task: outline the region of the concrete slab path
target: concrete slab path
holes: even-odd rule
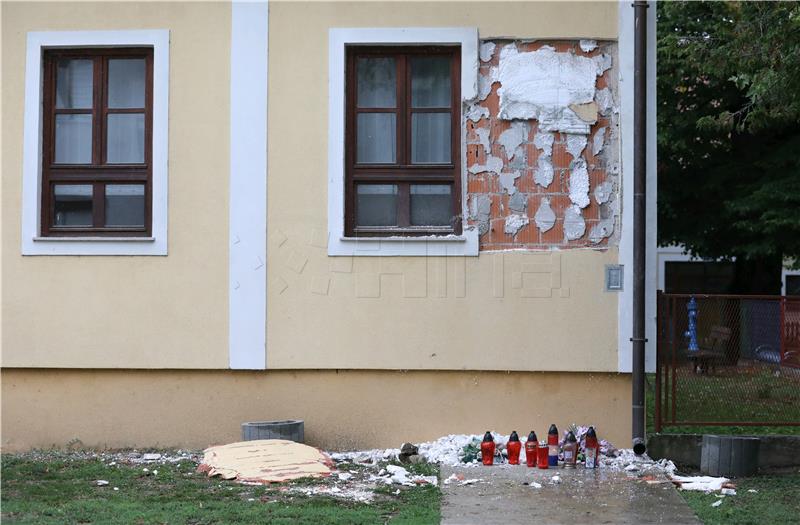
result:
[[[655,478],[651,476],[642,478],[609,469],[587,470],[581,467],[574,469],[554,468],[541,470],[524,466],[497,465],[490,467],[442,467],[440,479],[445,480],[453,474],[462,475],[466,480],[479,478],[483,481],[463,486],[457,482],[443,484],[442,524],[448,525],[585,524],[647,524],[656,523],[680,525],[696,525],[701,523],[670,482],[663,476]],[[552,477],[558,475],[561,483],[554,483]],[[534,488],[533,482],[541,484],[541,488]]]

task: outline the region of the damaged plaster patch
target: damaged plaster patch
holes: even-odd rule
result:
[[[609,201],[612,193],[613,188],[613,184],[609,181],[604,181],[596,186],[594,191],[594,195],[596,202],[600,205],[604,204]]]
[[[489,109],[477,105],[470,105],[469,109],[464,114],[465,118],[474,122],[477,122],[483,118],[488,118],[490,114]]]
[[[589,241],[594,244],[601,242],[605,238],[609,237],[613,234],[614,228],[614,222],[613,218],[609,220],[602,221],[595,225],[591,230],[589,234]]]
[[[569,196],[571,201],[580,208],[584,208],[588,206],[590,202],[589,195],[589,176],[586,161],[582,158],[577,158],[572,162],[569,183]]]
[[[486,42],[481,44],[480,49],[480,59],[482,62],[486,62],[490,61],[494,53],[496,46],[495,42]]]
[[[605,127],[600,127],[596,132],[593,138],[592,147],[592,151],[593,155],[598,155],[602,151],[604,144],[606,129]]]
[[[596,77],[607,62],[610,68],[610,56],[600,55],[606,59],[596,60],[601,57],[589,58],[568,53],[558,53],[552,48],[544,47],[532,52],[518,53],[515,47],[505,46],[501,52],[499,70],[499,117],[506,120],[521,119],[538,119],[540,130],[588,134],[591,126],[570,109],[570,105],[588,104],[594,101]]]
[[[572,205],[565,211],[564,228],[565,236],[567,240],[576,240],[582,237],[585,232],[585,222],[582,215],[581,209],[576,205]]]
[[[524,121],[519,121],[515,120],[512,123],[510,128],[506,130],[499,136],[498,141],[503,147],[505,150],[507,158],[510,160],[516,155],[516,150],[528,137],[528,124]]]
[[[534,142],[535,147],[542,150],[542,154],[538,156],[537,167],[534,172],[534,181],[545,189],[552,183],[554,176],[554,169],[552,163],[552,150],[555,137],[553,133],[545,132],[539,132],[535,135]]]
[[[516,212],[525,213],[527,209],[527,196],[520,192],[516,192],[509,198],[509,210]]]
[[[550,205],[550,200],[546,197],[542,199],[542,200],[539,208],[534,217],[535,222],[540,231],[543,233],[551,229],[555,224],[556,216]]]
[[[515,185],[515,181],[522,175],[518,172],[514,172],[512,173],[499,173],[499,182],[503,189],[510,195],[512,195],[518,191]]]
[[[597,76],[601,76],[605,71],[611,68],[612,64],[612,60],[610,55],[604,53],[604,54],[599,55],[592,57],[592,61],[596,64],[596,72]]]
[[[566,149],[569,154],[575,159],[579,157],[586,147],[588,140],[586,135],[568,134],[566,140]]]
[[[498,174],[500,173],[503,167],[503,162],[501,158],[490,155],[487,155],[486,161],[486,165],[475,164],[469,167],[468,171],[473,174],[485,172],[492,172]]]
[[[504,228],[504,232],[509,235],[515,235],[523,227],[529,224],[529,220],[526,216],[519,214],[513,214],[506,217],[505,222]]]
[[[592,51],[597,48],[597,43],[595,40],[587,39],[582,39],[578,42],[582,51],[588,53]]]
[[[470,218],[474,220],[478,223],[478,230],[480,235],[487,233],[489,228],[489,221],[491,209],[491,201],[489,196],[485,194],[470,195],[469,208]]]
[[[608,88],[604,88],[597,91],[595,98],[600,114],[607,115],[614,105],[614,101],[612,91]]]
[[[479,100],[484,101],[488,96],[491,92],[492,86],[498,79],[498,67],[491,67],[490,70],[489,75],[480,75],[478,80],[479,88]]]
[[[475,132],[478,138],[479,143],[481,144],[486,152],[490,151],[491,148],[489,138],[490,129],[486,128],[476,128]]]

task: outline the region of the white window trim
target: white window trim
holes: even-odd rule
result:
[[[462,115],[458,115],[461,123],[462,189],[462,217],[467,218],[467,198],[465,131],[463,112],[464,103],[475,99],[477,95],[478,65],[478,28],[335,28],[329,30],[329,73],[328,216],[328,256],[422,256],[429,255],[478,256],[478,230],[463,224],[463,235],[414,237],[347,238],[344,231],[345,125],[345,46],[351,44],[378,45],[412,44],[416,45],[447,44],[459,44],[461,48],[461,81]]]
[[[24,122],[22,210],[22,243],[21,250],[23,255],[167,255],[168,127],[169,41],[169,30],[131,30],[127,31],[80,31],[28,32],[27,39]],[[134,238],[92,237],[69,238],[40,237],[42,124],[42,90],[43,84],[42,53],[45,48],[70,48],[71,47],[153,47],[152,200],[152,237]]]

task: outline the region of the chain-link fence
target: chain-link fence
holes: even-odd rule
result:
[[[655,396],[655,430],[659,433],[664,426],[716,425],[725,426],[777,426],[800,425],[800,297],[658,294],[658,330]]]

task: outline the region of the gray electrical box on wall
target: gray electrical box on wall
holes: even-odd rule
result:
[[[605,265],[605,291],[622,291],[623,287],[623,265]]]

